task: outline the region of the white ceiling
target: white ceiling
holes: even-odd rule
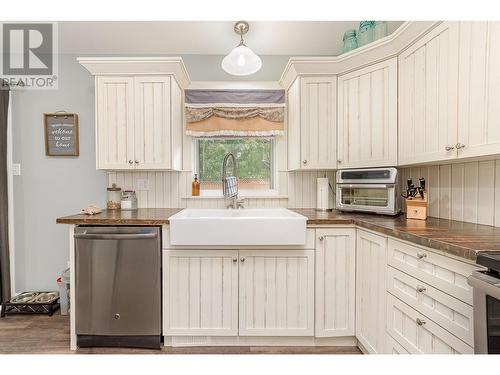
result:
[[[148,22],[140,21],[80,22],[59,22],[59,53],[85,55],[143,55],[184,55],[188,54],[207,55],[225,55],[238,44],[239,38],[233,31],[234,21],[156,21]],[[265,55],[339,55],[341,51],[343,33],[348,29],[358,27],[359,21],[256,21],[250,22],[250,31],[245,37],[246,44],[258,54]],[[393,32],[402,22],[391,20],[388,24],[389,33]]]

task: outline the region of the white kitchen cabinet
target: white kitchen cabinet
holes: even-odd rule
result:
[[[472,157],[500,154],[500,93],[500,72],[498,68],[500,64],[500,22],[480,22],[474,21],[472,22],[460,22],[460,56],[459,87],[457,152],[459,158]]]
[[[386,321],[385,312],[386,282],[385,284],[386,272],[386,261],[387,239],[388,238],[362,230],[357,230],[356,269],[356,338],[369,353],[385,353],[386,335],[385,325]]]
[[[155,76],[145,75],[143,76],[98,76],[96,92],[97,138],[97,168],[108,170],[182,170],[182,91],[175,80],[170,75]]]
[[[397,57],[388,60],[339,76],[338,81],[338,119],[337,123],[338,133],[338,168],[397,166]]]
[[[298,77],[287,92],[288,104],[287,120],[288,148],[288,169],[292,170],[303,169],[335,169],[337,165],[336,160],[336,106],[337,78],[333,76],[312,76],[308,77]]]
[[[96,135],[97,157],[97,168],[110,170],[117,169],[133,169],[134,167],[134,110],[133,106],[134,100],[134,81],[133,77],[125,76],[103,76],[96,79],[96,110],[97,126]]]
[[[399,55],[399,95],[399,116],[398,137],[399,161],[400,165],[453,159],[457,157],[457,125],[459,50],[459,22],[443,22]]]
[[[355,229],[316,229],[317,240],[316,255],[316,290],[315,313],[316,317],[315,328],[315,337],[355,336],[355,246],[356,240]]]
[[[387,325],[388,333],[402,346],[410,353],[415,354],[473,354],[473,348],[462,341],[424,315],[418,312],[403,302],[388,293],[387,298]]]
[[[314,336],[314,250],[260,250],[246,251],[240,250],[239,283],[239,336]]]
[[[473,307],[427,284],[391,267],[388,267],[387,278],[387,291],[419,312],[428,317],[454,335],[471,346],[474,346],[473,327]]]
[[[167,336],[238,336],[238,251],[228,250],[164,250],[163,269],[163,302],[163,334]]]

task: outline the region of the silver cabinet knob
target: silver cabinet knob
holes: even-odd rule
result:
[[[243,263],[244,263],[246,259],[243,257],[239,260]]]
[[[446,151],[450,151],[456,148],[454,147],[456,146],[446,146],[445,149]]]
[[[417,257],[418,259],[422,259],[427,257],[427,254],[423,253],[417,253]]]
[[[337,161],[339,164],[342,163],[342,160],[338,159]]]
[[[135,160],[135,164],[139,164],[139,161],[137,160]]]
[[[307,165],[307,160],[304,160],[302,161],[303,165]]]
[[[320,236],[319,239],[320,241],[324,241],[325,237],[324,236]]]
[[[128,161],[129,165],[132,165],[134,163],[132,162],[134,161],[130,160]]]
[[[422,326],[426,324],[426,321],[418,318],[416,320],[417,325]]]
[[[119,320],[120,318],[120,314],[116,313],[115,315],[114,313],[114,318],[115,320]]]
[[[426,291],[426,288],[423,286],[418,285],[416,288],[417,292],[422,293]]]
[[[457,150],[466,147],[465,144],[463,144],[459,142],[459,144],[458,142],[455,146]]]
[[[235,263],[237,262],[237,258],[233,258],[232,260],[234,264]]]

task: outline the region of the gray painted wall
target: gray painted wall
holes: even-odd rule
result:
[[[106,195],[106,177],[104,172],[95,170],[94,80],[92,76],[76,62],[76,56],[62,55],[59,58],[59,89],[52,91],[14,91],[12,97],[13,141],[13,163],[21,163],[22,176],[14,176],[15,276],[15,287],[17,292],[28,290],[54,290],[57,286],[55,282],[60,272],[65,269],[68,259],[68,229],[66,225],[55,225],[56,217],[76,213],[91,202],[104,207]],[[45,156],[42,114],[46,112],[54,112],[60,110],[79,113],[80,156],[76,158]],[[221,56],[188,55],[183,57],[192,80],[216,81],[223,80],[242,80],[224,73],[220,67]],[[245,79],[258,81],[278,80],[288,60],[288,56],[263,56],[263,67],[261,71]]]

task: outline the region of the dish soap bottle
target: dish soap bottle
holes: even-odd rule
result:
[[[194,180],[192,183],[192,196],[199,196],[200,194],[200,183],[198,179],[198,175],[196,173],[195,175]]]

